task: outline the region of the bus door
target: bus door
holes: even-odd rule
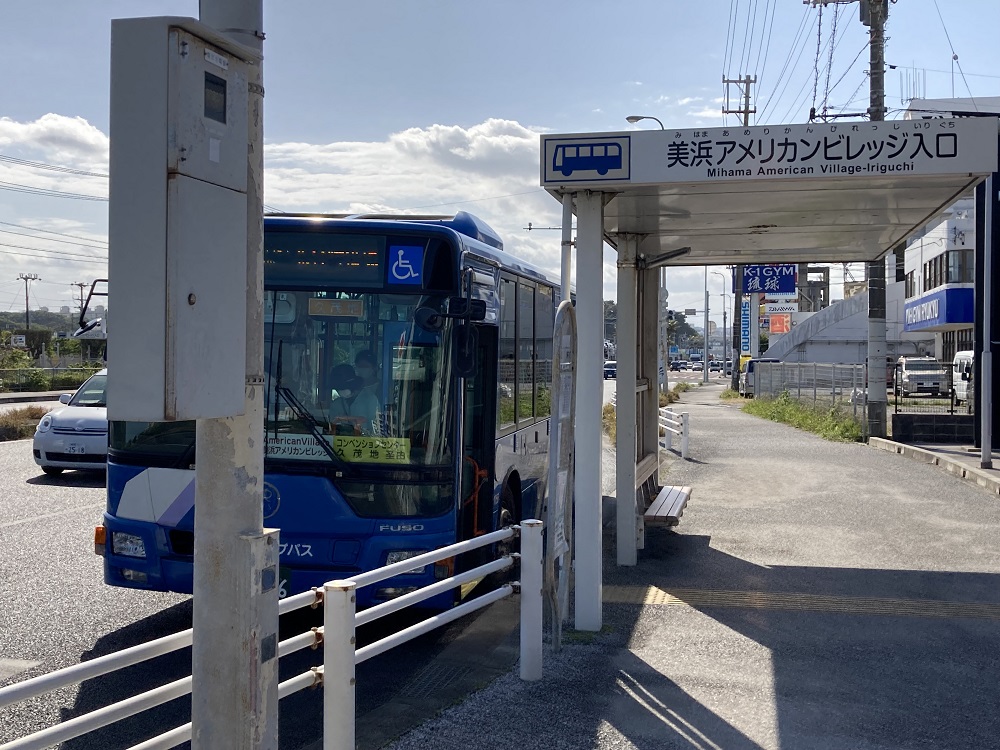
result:
[[[476,325],[477,337],[476,366],[474,374],[464,379],[463,404],[463,460],[458,527],[461,539],[469,539],[492,531],[492,506],[494,483],[494,473],[497,366],[497,343],[498,329],[494,326]]]

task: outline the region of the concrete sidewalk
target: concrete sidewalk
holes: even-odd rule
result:
[[[932,444],[919,444],[911,445],[873,437],[868,443],[871,447],[901,455],[911,459],[937,466],[961,479],[972,482],[994,494],[1000,494],[1000,452],[993,451],[991,455],[993,468],[987,469],[982,467],[981,451],[971,446]]]
[[[713,384],[684,393],[681,407],[691,414],[691,460],[671,459],[661,482],[693,486],[693,497],[677,530],[650,529],[636,568],[618,568],[614,563],[614,529],[605,529],[604,630],[596,634],[570,631],[560,655],[547,648],[544,681],[523,684],[513,672],[390,745],[395,750],[432,749],[586,748],[861,749],[994,747],[1000,726],[997,640],[1000,636],[1000,506],[994,495],[929,466],[864,445],[835,443],[742,413],[737,403],[718,400],[721,387]]]

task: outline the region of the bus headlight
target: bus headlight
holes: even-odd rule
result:
[[[424,553],[427,550],[394,550],[387,553],[386,565],[397,563]],[[417,574],[425,572],[425,566],[421,566],[408,571],[403,574]]]
[[[114,532],[112,535],[112,551],[114,555],[118,555],[139,558],[145,558],[146,556],[143,539],[137,535],[119,532]]]

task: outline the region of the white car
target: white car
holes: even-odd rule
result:
[[[73,394],[62,394],[58,400],[67,405],[43,416],[36,428],[33,440],[33,458],[46,474],[57,475],[67,469],[92,470],[104,470],[106,466],[108,441],[108,427],[106,401],[107,369],[93,375]]]

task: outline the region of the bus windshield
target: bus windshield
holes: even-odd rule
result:
[[[285,462],[315,461],[348,464],[359,470],[372,463],[397,467],[446,467],[453,461],[452,431],[453,415],[452,325],[446,318],[440,330],[428,331],[413,322],[417,306],[440,307],[443,300],[420,295],[288,290],[276,289],[265,292],[266,443],[268,459]]]

